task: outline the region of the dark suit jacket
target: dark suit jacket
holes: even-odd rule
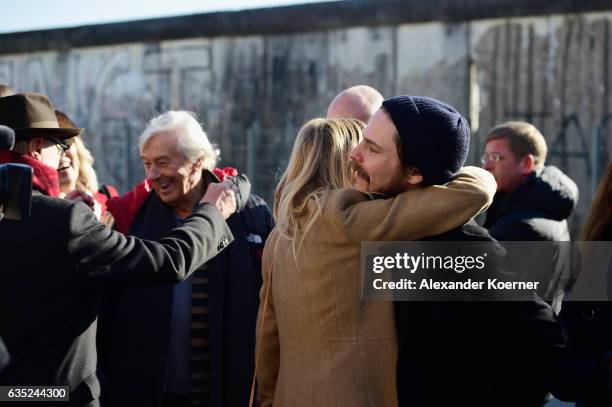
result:
[[[0,385],[70,385],[72,405],[82,405],[97,400],[99,393],[99,383],[95,374],[96,368],[95,336],[99,301],[99,288],[111,284],[137,284],[174,283],[182,280],[203,263],[214,256],[233,239],[229,228],[216,209],[210,205],[200,205],[181,228],[176,229],[158,243],[124,236],[97,222],[91,210],[84,205],[44,196],[34,196],[32,202],[32,217],[22,222],[3,220],[0,225],[0,333],[11,355],[11,363],[0,376]]]
[[[534,295],[522,302],[395,302],[399,346],[397,372],[398,406],[415,407],[477,407],[494,406],[521,407],[540,406],[550,388],[556,360],[564,349],[565,340],[562,329],[550,307]],[[459,241],[488,242],[489,261],[493,261],[492,256],[504,256],[504,251],[491,237],[486,230],[471,222],[462,227],[427,240],[454,242]]]

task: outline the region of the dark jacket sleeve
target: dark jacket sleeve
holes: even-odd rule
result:
[[[91,210],[81,203],[72,206],[70,221],[68,250],[71,258],[75,259],[74,270],[80,277],[101,282],[125,281],[139,284],[173,282],[181,281],[201,265],[213,257],[234,239],[227,224],[213,205],[205,204],[198,206],[181,227],[176,228],[166,237],[157,242],[144,240],[133,237],[127,237],[120,233],[113,231],[97,221]]]
[[[612,318],[612,302],[603,302],[564,301],[560,316],[564,324],[569,340],[568,350],[560,361],[557,371],[556,383],[552,390],[553,395],[563,400],[582,400],[586,406],[612,405],[612,399],[610,385],[612,381],[610,377],[612,360],[612,330],[610,322]],[[601,282],[608,285],[608,291],[612,282],[612,261],[608,264],[607,273],[607,282]]]
[[[240,174],[234,177],[228,177],[227,179],[234,184],[235,188],[235,196],[237,207],[237,212],[242,211],[246,206],[251,193],[251,184],[249,178],[244,174]]]
[[[559,399],[569,401],[585,401],[585,405],[603,406],[611,404],[609,389],[609,366],[612,354],[609,349],[602,349],[602,343],[611,336],[608,328],[612,307],[607,303],[581,302],[564,302],[561,317],[565,325],[569,339],[568,349],[559,360],[555,373],[555,380],[551,392]]]
[[[514,215],[513,213],[501,218],[497,222],[490,226],[489,231],[491,235],[497,240],[502,241],[538,241],[547,240],[526,220]]]
[[[486,305],[490,314],[486,320],[487,327],[485,331],[491,334],[490,345],[497,349],[496,364],[504,369],[494,369],[489,372],[490,388],[484,389],[482,393],[491,397],[508,390],[507,383],[511,383],[517,391],[507,397],[512,399],[512,403],[503,405],[522,406],[534,406],[544,399],[551,389],[556,369],[556,363],[564,352],[566,345],[566,340],[562,329],[550,307],[536,297],[530,301],[490,303]],[[479,405],[489,405],[484,403]]]

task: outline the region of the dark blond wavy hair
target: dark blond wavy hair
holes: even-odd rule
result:
[[[365,125],[360,121],[352,119],[328,119],[318,118],[309,121],[300,129],[295,140],[288,165],[276,189],[273,212],[278,233],[293,242],[294,254],[301,244],[295,245],[296,236],[301,235],[300,242],[321,212],[325,192],[336,189],[350,188],[352,184],[352,172],[349,161],[349,153],[361,140]]]

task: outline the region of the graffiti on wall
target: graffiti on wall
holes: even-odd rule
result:
[[[122,191],[140,180],[143,174],[137,151],[138,137],[151,116],[168,109],[187,109],[197,113],[212,140],[221,147],[223,162],[249,171],[257,192],[270,199],[279,171],[285,166],[297,129],[309,118],[323,115],[330,100],[340,89],[363,82],[378,88],[386,96],[403,93],[428,95],[448,101],[468,116],[473,80],[477,81],[479,96],[479,131],[473,135],[471,160],[474,165],[486,130],[506,120],[528,120],[541,129],[550,146],[550,161],[567,172],[581,187],[582,197],[578,211],[580,216],[587,212],[592,190],[608,157],[612,128],[609,124],[612,104],[610,88],[612,12],[593,14],[488,20],[450,24],[432,23],[367,28],[359,27],[319,32],[265,36],[206,38],[73,49],[65,51],[0,56],[0,80],[22,91],[38,91],[50,95],[58,108],[66,111],[78,124],[87,128],[86,140],[96,157],[96,166],[102,181],[117,184]],[[470,74],[471,65],[477,67],[475,79]]]

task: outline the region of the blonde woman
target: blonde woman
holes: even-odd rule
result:
[[[99,186],[97,176],[93,167],[94,159],[91,153],[86,147],[81,137],[82,133],[72,139],[73,141],[69,148],[65,151],[60,160],[60,164],[58,170],[61,194],[63,196],[77,189],[85,192],[93,198],[93,209],[98,219],[110,225],[112,224],[112,217],[106,210],[106,202],[108,198],[118,195],[116,189],[110,185],[105,185]],[[76,126],[66,114],[57,110],[55,112],[60,128],[77,128]]]
[[[392,302],[363,302],[360,297],[359,259],[361,240],[411,240],[439,234],[462,225],[490,204],[496,187],[493,177],[485,171],[477,168],[464,169],[447,184],[415,188],[386,199],[372,199],[371,195],[351,190],[353,176],[348,154],[356,147],[363,149],[362,137],[363,123],[348,119],[315,119],[306,123],[297,134],[288,165],[275,192],[274,213],[276,225],[265,246],[263,257],[263,284],[260,296],[256,366],[258,397],[262,406],[318,406],[396,406],[395,372],[397,348]],[[392,144],[393,154],[379,157],[381,165],[399,163],[397,148]],[[355,167],[361,177],[366,177],[366,169]],[[377,142],[368,138],[380,147],[392,139]],[[376,180],[372,169],[367,178]]]

